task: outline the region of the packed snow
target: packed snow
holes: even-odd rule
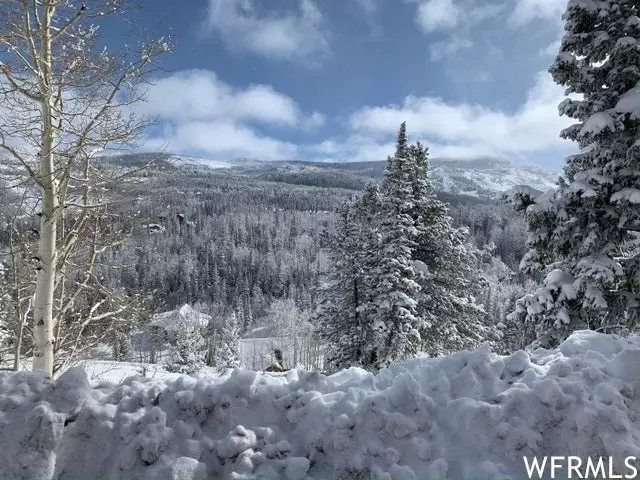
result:
[[[624,94],[620,96],[620,98],[616,105],[615,110],[620,113],[627,113],[635,115],[640,115],[640,81],[636,86]]]
[[[615,129],[614,121],[610,114],[606,112],[599,112],[590,116],[588,120],[584,124],[580,132],[580,136],[591,135],[598,135],[607,130],[613,132]]]
[[[220,377],[179,377],[175,380],[132,377],[119,384],[104,382],[92,388],[83,368],[74,367],[49,386],[38,373],[0,373],[0,477],[23,478],[371,478],[527,478],[523,457],[551,455],[590,457],[614,457],[617,472],[624,468],[623,459],[630,456],[640,457],[638,418],[639,336],[624,338],[584,331],[575,333],[557,349],[497,356],[482,348],[433,359],[417,359],[394,365],[376,375],[354,368],[329,376],[299,370],[276,375],[237,370]]]

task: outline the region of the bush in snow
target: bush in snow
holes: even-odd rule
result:
[[[240,327],[235,312],[233,312],[226,317],[226,321],[221,326],[213,362],[213,366],[221,369],[234,368],[238,368],[240,364],[239,353],[239,335]]]
[[[203,359],[203,352],[205,348],[205,340],[202,335],[200,327],[192,322],[185,321],[180,323],[175,330],[175,336],[170,346],[170,358],[168,364],[164,367],[169,371],[175,373],[192,374],[199,370],[204,364]]]
[[[132,351],[131,332],[116,331],[114,340],[113,349],[113,353],[115,361],[124,361],[131,360],[132,355]]]
[[[555,346],[576,329],[587,328],[606,332],[625,331],[637,325],[640,317],[640,242],[637,233],[640,229],[640,176],[637,171],[640,160],[640,68],[640,23],[637,0],[594,1],[570,0],[564,18],[566,26],[559,53],[550,70],[555,82],[566,87],[570,96],[559,105],[560,114],[576,119],[577,123],[562,131],[561,137],[577,142],[581,152],[568,157],[558,190],[534,201],[529,195],[521,195],[520,208],[526,210],[529,232],[528,245],[530,249],[522,261],[522,271],[546,275],[542,287],[520,301],[515,315],[536,326],[538,339],[543,346]]]

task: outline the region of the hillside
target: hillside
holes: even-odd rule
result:
[[[116,161],[129,165],[138,165],[141,160],[154,158],[168,167],[194,169],[202,168],[228,172],[233,175],[240,175],[286,183],[319,186],[331,186],[350,189],[361,189],[368,180],[380,180],[383,176],[387,161],[373,162],[327,163],[296,161],[265,161],[243,158],[226,161],[215,160],[170,154],[136,154],[118,157]],[[467,160],[436,158],[430,160],[432,179],[437,190],[442,192],[477,197],[494,198],[499,194],[515,187],[525,185],[541,192],[554,188],[557,177],[556,173],[531,165],[518,165],[503,159],[487,157]]]

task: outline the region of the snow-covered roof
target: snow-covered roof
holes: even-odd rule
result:
[[[167,312],[156,315],[149,325],[152,327],[158,327],[168,332],[176,330],[180,324],[189,323],[195,323],[202,327],[206,327],[211,319],[211,316],[193,309],[190,305],[186,304],[179,309]]]

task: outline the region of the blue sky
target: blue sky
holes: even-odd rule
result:
[[[162,32],[170,31],[177,43],[173,52],[162,60],[167,72],[155,78],[141,112],[159,116],[160,122],[143,140],[144,149],[165,148],[169,151],[222,160],[238,157],[339,161],[384,160],[393,150],[394,134],[402,120],[407,120],[410,137],[430,145],[432,156],[460,158],[494,155],[560,170],[565,155],[575,148],[558,138],[559,131],[572,122],[557,115],[557,104],[563,99],[563,89],[553,83],[546,71],[557,49],[562,30],[560,18],[566,2],[559,0],[188,0],[144,0],[140,15],[150,27],[160,21]]]

